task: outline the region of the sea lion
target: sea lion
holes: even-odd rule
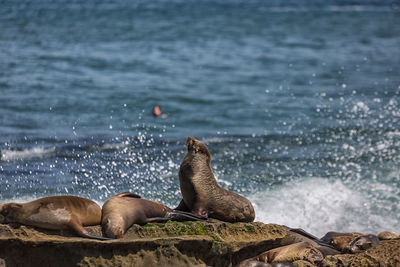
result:
[[[252,259],[248,259],[243,261],[236,267],[294,267],[296,266],[292,263],[288,261],[279,262],[275,262],[271,264],[258,260]]]
[[[379,245],[379,238],[375,235],[369,234],[367,235],[359,233],[354,232],[348,233],[332,232],[328,232],[325,236],[320,239],[327,242],[333,246],[338,250],[344,253],[358,253],[363,251],[369,248],[374,247]]]
[[[94,202],[88,199],[75,196],[51,196],[38,199],[30,202],[22,203],[5,203],[0,206],[0,223],[16,223],[33,226],[41,228],[54,230],[71,229],[75,231],[79,236],[89,238],[103,240],[108,240],[108,238],[90,235],[83,226],[99,225],[101,221],[101,208]]]
[[[321,239],[322,241],[327,243],[331,245],[341,252],[343,252],[348,245],[356,238],[363,235],[362,233],[352,232],[347,233],[335,232],[328,232],[328,233],[324,235]]]
[[[323,255],[325,257],[329,255],[336,255],[341,253],[341,251],[339,251],[333,246],[330,243],[320,239],[309,233],[299,228],[292,228],[285,226],[286,230],[287,230],[287,234],[285,238],[284,239],[283,244],[291,244],[301,242],[307,242],[309,243],[319,250]]]
[[[158,202],[141,198],[140,196],[129,192],[124,192],[112,197],[105,202],[102,208],[102,217],[101,222],[103,230],[107,237],[114,238],[122,238],[129,227],[135,223],[142,225],[151,222],[165,222],[169,220],[179,221],[208,220],[190,213],[179,211],[175,211],[164,205]]]
[[[400,234],[398,234],[392,231],[382,231],[384,232],[380,232],[377,236],[380,240],[391,240],[400,239]]]
[[[300,242],[289,245],[273,249],[266,252],[265,251],[265,255],[269,262],[273,263],[274,262],[290,261],[291,262],[298,260],[306,260],[313,263],[318,263],[322,261],[324,257],[322,253],[308,242]]]
[[[363,235],[356,238],[344,249],[344,253],[349,252],[355,254],[355,253],[359,253],[370,248],[378,246],[380,243],[379,239],[376,235],[370,234],[366,235]]]
[[[186,142],[188,152],[180,166],[179,175],[180,187],[183,198],[176,210],[187,211],[199,216],[214,218],[222,221],[231,222],[252,222],[255,217],[254,209],[250,201],[242,196],[224,189],[218,185],[211,168],[211,155],[206,145],[197,140],[189,135]]]
[[[322,261],[324,257],[322,253],[311,244],[307,242],[299,242],[269,250],[259,255],[247,260],[254,260],[277,265],[279,263],[292,262],[298,260],[305,260],[316,264]]]

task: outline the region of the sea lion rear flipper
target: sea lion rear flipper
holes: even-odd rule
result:
[[[179,221],[209,221],[207,222],[211,221],[206,217],[196,215],[189,212],[179,211],[169,211],[171,212],[167,212],[166,217],[170,219],[168,220]]]
[[[299,234],[305,237],[310,239],[315,242],[319,245],[327,247],[332,249],[336,249],[328,243],[307,232],[300,228],[292,228],[288,227],[289,231]]]
[[[184,220],[184,218],[188,218],[194,220],[211,222],[211,219],[207,217],[196,215],[192,213],[183,211],[172,211],[172,213],[176,213],[177,216],[181,216]]]
[[[84,227],[79,223],[75,220],[71,220],[69,224],[70,227],[80,236],[86,238],[101,240],[111,240],[111,238],[104,237],[100,236],[96,236],[90,235]]]
[[[136,198],[140,198],[142,197],[138,195],[130,192],[122,192],[124,193],[120,193],[114,196],[119,197],[129,197]]]

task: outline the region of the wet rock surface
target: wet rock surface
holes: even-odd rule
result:
[[[122,239],[106,241],[101,241],[76,237],[75,233],[67,230],[61,231],[46,230],[13,224],[0,224],[0,266],[145,266],[235,266],[244,260],[271,249],[287,244],[290,235],[283,226],[274,224],[252,223],[227,223],[218,221],[213,223],[195,222],[170,222],[163,224],[148,224],[144,226],[135,225],[130,228]],[[400,240],[382,241],[378,247],[372,248],[362,253],[354,255],[345,254],[325,257],[322,266],[400,266]],[[92,235],[102,235],[100,226],[86,228]],[[293,263],[297,266],[315,266],[308,262],[303,260]]]

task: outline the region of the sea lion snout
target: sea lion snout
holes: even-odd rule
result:
[[[191,136],[189,136],[186,141],[186,145],[188,150],[192,149],[196,141],[196,139]]]

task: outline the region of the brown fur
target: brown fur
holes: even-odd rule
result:
[[[171,210],[171,209],[158,202],[142,199],[137,195],[126,192],[112,197],[105,202],[102,208],[102,218],[101,222],[103,230],[107,237],[114,238],[122,238],[128,228],[134,224],[145,224],[149,222],[149,218],[160,217],[164,217],[167,212]]]
[[[180,186],[183,198],[180,204],[176,209],[178,210],[189,211],[196,215],[213,218],[224,221],[231,222],[252,222],[255,217],[254,209],[250,201],[242,196],[224,189],[218,185],[211,168],[211,155],[208,149],[204,144],[192,137],[188,137],[186,144],[188,151],[180,167],[179,174]]]
[[[345,248],[345,252],[355,253],[359,253],[369,248],[378,246],[380,243],[379,238],[375,235],[370,234],[366,235],[363,235],[356,238]]]
[[[321,240],[328,243],[340,251],[343,252],[346,247],[348,247],[351,242],[356,238],[364,234],[353,232],[348,233],[334,232],[328,232],[325,236],[321,238]]]
[[[281,247],[267,251],[265,253],[269,263],[284,261],[288,261],[292,262],[298,260],[305,260],[309,261],[313,263],[318,263],[322,261],[323,257],[322,253],[308,242],[299,242],[301,243],[296,243],[286,246]]]
[[[58,230],[65,229],[73,229],[79,236],[100,239],[104,239],[100,237],[90,236],[83,226],[99,225],[101,218],[101,208],[94,202],[88,199],[72,196],[52,196],[42,198],[26,203],[7,203],[0,206],[0,212],[4,223],[18,223],[46,229]]]
[[[275,265],[279,265],[278,263],[292,262],[298,260],[305,260],[317,264],[323,260],[323,254],[316,248],[308,242],[301,242],[279,247],[265,252],[255,257],[246,260],[239,264],[248,262],[257,261],[267,263],[271,263],[273,267]]]
[[[151,222],[165,222],[169,220],[182,221],[205,220],[202,218],[197,218],[193,215],[178,211],[174,211],[168,207],[158,202],[150,200],[144,199],[137,195],[129,192],[125,192],[112,197],[105,202],[102,209],[102,219],[101,221],[103,230],[107,237],[114,238],[122,238],[128,228],[134,224],[138,224],[142,225]]]

